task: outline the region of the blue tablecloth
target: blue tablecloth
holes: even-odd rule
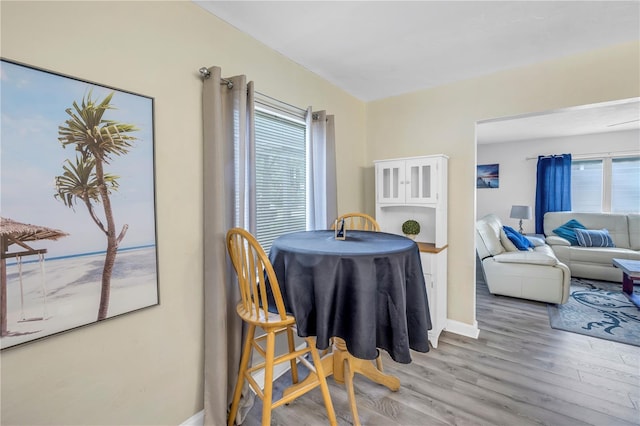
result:
[[[276,239],[271,248],[269,257],[276,273],[287,310],[295,316],[299,336],[316,336],[318,349],[327,349],[331,336],[343,337],[350,353],[358,358],[375,360],[378,348],[385,349],[396,362],[411,363],[410,349],[422,352],[429,352],[428,335],[431,325],[426,291],[418,247],[414,241],[398,235],[377,232],[347,231],[347,239],[343,241],[334,239],[334,231],[311,231],[286,234]]]

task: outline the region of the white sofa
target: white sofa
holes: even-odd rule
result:
[[[492,294],[509,296],[550,303],[563,304],[568,300],[570,287],[570,269],[558,260],[553,251],[543,240],[530,238],[537,247],[527,251],[521,251],[517,249],[504,233],[500,219],[494,213],[479,219],[476,223],[476,251],[481,261],[487,285]]]
[[[614,267],[612,263],[613,258],[640,260],[640,214],[632,214],[590,213],[562,212],[547,212],[544,217],[544,230],[546,241],[551,247],[558,259],[569,267],[572,276],[607,281],[622,282],[622,271],[618,268]],[[571,245],[569,241],[553,233],[553,230],[566,223],[573,218],[589,229],[607,229],[616,247],[584,247],[577,245]]]

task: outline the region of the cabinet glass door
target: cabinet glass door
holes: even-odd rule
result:
[[[427,204],[436,202],[435,176],[436,164],[434,160],[426,159],[408,160],[406,165],[407,169],[407,190],[406,199],[407,203]]]
[[[404,202],[404,162],[395,162],[395,161],[377,165],[378,167],[377,171],[378,175],[377,178],[379,183],[378,196],[378,202],[383,203],[391,203]]]

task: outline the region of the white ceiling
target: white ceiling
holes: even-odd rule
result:
[[[191,0],[230,24],[363,101],[375,100],[428,88],[573,54],[640,39],[640,1],[634,1],[215,1]],[[574,110],[573,123],[589,123],[593,116],[577,117]],[[637,107],[626,106],[626,114],[639,114]],[[615,108],[609,104],[607,116],[616,116]],[[514,137],[525,139],[532,135],[522,134]],[[608,131],[625,129],[620,125]],[[618,123],[626,120],[613,118]]]
[[[358,98],[367,101],[384,98],[495,72],[633,40],[640,40],[640,2],[634,1],[323,1],[193,1],[223,20]]]
[[[520,116],[487,120],[478,123],[476,138],[478,144],[510,142],[579,135],[640,129],[640,98],[629,99],[581,106]],[[637,148],[640,152],[640,137]]]

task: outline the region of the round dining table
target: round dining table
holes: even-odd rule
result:
[[[269,255],[287,311],[295,316],[298,335],[302,337],[316,336],[316,347],[321,350],[330,348],[330,355],[322,359],[325,375],[332,375],[337,382],[346,384],[355,425],[359,423],[353,385],[353,374],[358,373],[394,391],[399,390],[400,382],[396,377],[383,373],[381,359],[377,368],[369,361],[378,358],[378,349],[386,350],[395,362],[411,363],[410,350],[429,352],[428,333],[431,323],[425,283],[417,244],[411,239],[395,234],[367,231],[347,231],[345,240],[335,238],[335,232],[322,230],[289,233],[278,237],[272,244]],[[285,390],[286,395],[306,385],[304,381]]]
[[[286,308],[296,319],[298,333],[301,337],[316,336],[318,350],[327,348],[332,337],[343,338],[351,355],[363,359],[376,359],[379,348],[386,350],[395,362],[411,363],[410,349],[422,352],[429,351],[428,336],[431,324],[425,283],[417,244],[411,239],[395,234],[366,231],[347,231],[346,240],[335,239],[334,231],[319,230],[285,234],[277,238],[272,244],[269,257],[279,282]]]

